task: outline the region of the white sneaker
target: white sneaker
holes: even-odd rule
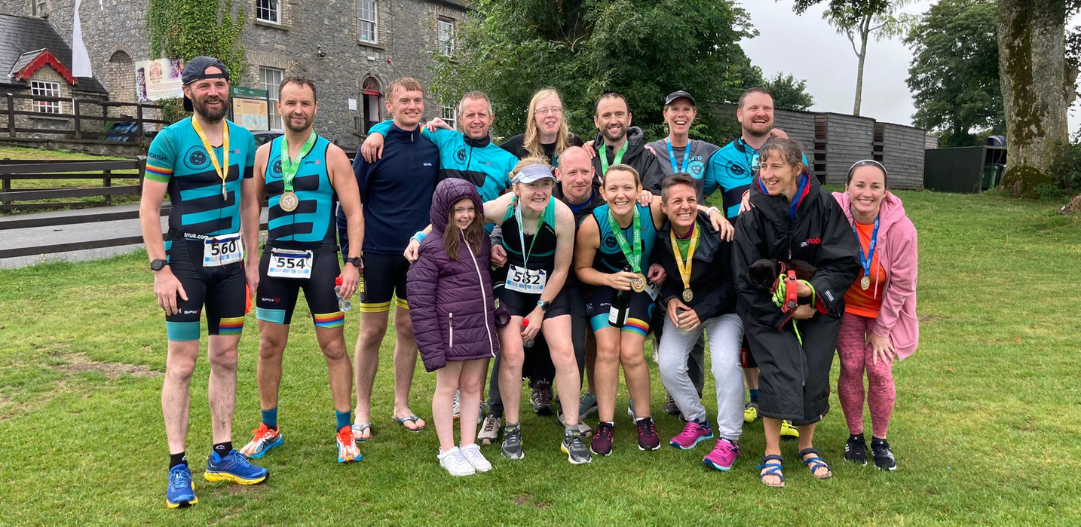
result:
[[[477,472],[474,467],[463,455],[459,448],[456,447],[449,451],[440,453],[437,457],[441,466],[445,468],[451,476],[466,476],[473,475]]]
[[[469,445],[463,446],[459,449],[463,457],[474,467],[477,472],[487,472],[493,468],[491,464],[482,454],[479,447],[476,443],[474,443]]]

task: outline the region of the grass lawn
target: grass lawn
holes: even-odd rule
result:
[[[764,448],[761,421],[745,426],[741,457],[730,474],[707,470],[700,461],[713,443],[685,452],[665,446],[658,452],[638,451],[622,387],[618,398],[615,454],[584,466],[570,466],[557,448],[562,431],[551,418],[522,412],[526,459],[514,463],[500,458],[497,447],[484,447],[495,471],[469,478],[450,478],[436,463],[437,442],[429,405],[435,379],[418,364],[411,405],[429,424],[429,431],[411,435],[392,422],[391,336],[385,341],[374,401],[374,438],[362,446],[363,462],[338,466],[333,441],[333,413],[325,369],[303,302],[298,307],[282,383],[280,416],[286,443],[261,461],[273,473],[268,483],[250,488],[202,481],[202,462],[210,450],[206,360],[201,361],[193,382],[188,450],[200,501],[192,510],[171,511],[164,509],[167,457],[159,400],[166,345],[161,313],[154,303],[145,252],[87,264],[57,263],[0,272],[0,459],[0,524],[171,524],[177,521],[198,525],[327,524],[400,525],[856,525],[1081,525],[1081,439],[1076,431],[1081,419],[1078,294],[1069,284],[1081,268],[1081,218],[1062,218],[1049,203],[1020,202],[993,194],[968,196],[901,192],[920,234],[919,314],[922,321],[921,349],[895,367],[898,397],[889,436],[900,467],[892,474],[844,463],[842,449],[848,434],[836,396],[815,441],[835,470],[833,480],[817,482],[797,460],[795,443],[785,442],[787,489],[776,490],[760,485],[755,468]],[[255,378],[257,340],[255,316],[249,316],[241,347],[234,445],[243,445],[260,417]],[[659,412],[664,397],[653,365],[653,405],[662,440],[680,432],[680,422]],[[355,340],[358,314],[350,312],[345,337]],[[716,412],[715,398],[706,396],[707,410]]]
[[[128,158],[108,156],[100,156],[71,152],[63,150],[50,150],[0,146],[0,164],[4,159],[21,160],[64,161],[91,161],[124,160]],[[46,189],[85,188],[98,188],[103,186],[103,179],[49,179],[11,180],[12,191]],[[114,171],[115,176],[130,174],[131,178],[113,177],[112,186],[130,186],[139,184],[137,169],[127,171]],[[30,201],[24,203],[79,202],[102,202],[104,197],[94,197],[55,199]],[[137,194],[113,196],[113,205],[136,203],[140,200]]]

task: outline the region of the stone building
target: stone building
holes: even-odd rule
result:
[[[370,125],[388,117],[382,105],[386,86],[397,77],[412,76],[427,87],[432,77],[436,54],[453,52],[454,33],[467,16],[466,0],[236,0],[245,7],[246,20],[242,37],[249,69],[237,79],[234,73],[234,85],[265,89],[276,99],[278,83],[284,76],[305,75],[317,83],[320,107],[316,128],[323,135],[346,147],[358,145]],[[145,18],[148,0],[82,0],[80,11],[81,26],[95,76],[104,84],[111,100],[129,102],[136,100],[134,62],[159,58],[150,57]],[[74,0],[0,0],[0,13],[47,19],[70,44],[72,32]],[[453,105],[440,106],[438,94],[426,93],[426,117],[455,117]],[[272,128],[280,128],[279,115],[271,115]]]

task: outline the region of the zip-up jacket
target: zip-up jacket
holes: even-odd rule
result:
[[[657,163],[665,179],[683,168],[683,160],[686,155],[687,163],[685,172],[694,177],[698,203],[704,203],[708,195],[705,191],[706,182],[713,179],[710,173],[712,161],[720,147],[704,141],[696,140],[689,140],[687,147],[673,147],[674,160],[668,153],[668,138],[664,138],[646,145],[653,148],[657,158]],[[674,162],[677,171],[672,171]],[[685,152],[688,147],[691,153]]]
[[[734,313],[736,308],[736,298],[731,269],[731,243],[721,240],[719,231],[714,230],[706,212],[698,211],[696,222],[698,241],[692,260],[690,283],[693,294],[692,300],[684,303],[693,309],[700,320],[705,321],[727,313]],[[664,250],[654,250],[654,254],[659,256],[659,262],[664,268],[667,276],[662,286],[661,298],[664,306],[673,298],[682,298],[682,293],[685,289],[676,260],[675,250],[671,241],[671,223],[667,221],[658,234],[658,244]]]
[[[751,352],[761,368],[759,392],[760,413],[767,417],[792,420],[795,426],[816,423],[829,409],[829,375],[844,307],[844,295],[861,269],[857,255],[858,244],[841,208],[829,193],[821,188],[816,178],[803,175],[801,187],[792,203],[783,195],[772,196],[765,194],[757,178],[752,181],[750,199],[754,208],[738,216],[733,255],[733,267],[738,295],[737,311],[743,321]],[[748,281],[748,268],[755,261],[763,258],[779,260],[801,259],[817,267],[817,273],[808,281],[814,290],[816,313],[812,318],[798,321],[794,329],[790,314],[783,313],[773,302],[770,293],[757,288]],[[797,329],[802,339],[802,346],[796,334]]]
[[[628,147],[621,160],[621,164],[626,164],[636,169],[641,177],[643,188],[659,195],[661,190],[661,185],[665,176],[660,167],[657,158],[644,148],[644,142],[642,130],[637,127],[630,127],[626,136]],[[603,174],[599,155],[600,147],[604,145],[604,135],[598,132],[594,140],[594,148],[599,154],[592,159],[597,178],[601,178]],[[613,166],[617,148],[606,147],[606,153],[609,166]]]
[[[479,194],[473,185],[458,179],[451,179],[440,183],[436,190],[430,213],[432,231],[419,246],[418,257],[407,273],[408,302],[416,341],[426,370],[430,372],[440,369],[449,361],[463,361],[495,357],[499,350],[494,313],[494,299],[490,274],[490,244],[488,236],[482,236],[480,251],[475,251],[465,240],[464,235],[459,229],[458,261],[451,259],[445,251],[444,235],[454,203],[466,198],[471,199],[478,211],[483,210]]]
[[[402,255],[412,235],[428,225],[433,193],[437,184],[439,156],[436,146],[430,141],[421,139],[419,130],[406,131],[392,124],[387,132],[382,158],[373,163],[368,163],[358,150],[353,166],[363,207],[365,230],[362,251],[368,253]],[[348,255],[349,244],[345,214],[339,207],[337,218],[340,243],[343,253]]]
[[[426,127],[422,127],[422,136],[432,141],[439,149],[439,181],[450,178],[464,179],[471,182],[477,187],[483,201],[491,201],[500,196],[510,185],[510,175],[518,161],[514,154],[505,150],[491,142],[489,135],[481,139],[473,139],[456,130],[439,129],[434,132],[429,132]],[[374,134],[385,135],[392,125],[392,121],[385,121],[372,127],[369,133]]]

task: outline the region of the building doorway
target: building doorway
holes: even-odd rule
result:
[[[382,110],[381,106],[382,100],[381,86],[378,80],[372,77],[368,77],[363,80],[362,88],[361,123],[361,130],[365,135],[374,126],[382,120]]]

